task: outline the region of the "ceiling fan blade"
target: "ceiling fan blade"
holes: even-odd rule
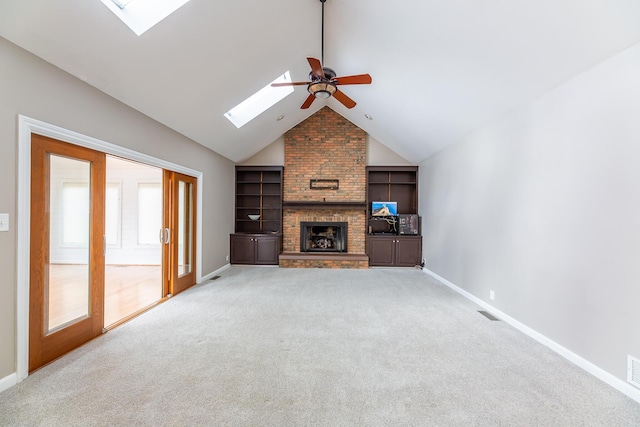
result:
[[[338,89],[337,89],[333,96],[335,99],[342,103],[345,107],[349,109],[353,108],[356,104],[356,102],[354,101]]]
[[[307,59],[312,70],[311,74],[315,77],[318,78],[325,78],[325,75],[320,60],[319,60],[315,58],[308,57]]]
[[[273,83],[272,82],[271,87],[279,87],[290,86],[307,85],[311,83],[312,82],[283,82],[281,83]]]
[[[332,83],[333,82],[338,85],[361,84],[372,84],[372,77],[368,74],[361,74],[357,75],[338,77],[332,79]]]
[[[313,95],[309,95],[300,108],[303,109],[308,109],[315,99],[315,96]]]

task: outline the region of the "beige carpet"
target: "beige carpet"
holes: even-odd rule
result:
[[[0,426],[131,426],[135,425],[172,426],[631,426],[640,426],[640,405],[504,323],[492,321],[478,313],[479,307],[415,269],[328,270],[234,267],[224,272],[221,278],[197,286],[51,364],[0,396]]]

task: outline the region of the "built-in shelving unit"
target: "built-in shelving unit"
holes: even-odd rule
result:
[[[418,215],[418,166],[369,166],[367,170],[367,253],[370,259],[370,266],[412,266],[421,264],[421,247],[422,241],[419,230],[419,218],[418,220],[417,235],[401,235],[399,222],[401,219],[397,216],[380,217],[372,215],[371,208],[373,202],[397,202],[397,215]]]
[[[282,221],[282,176],[283,168],[279,166],[236,166],[236,192],[235,229],[236,233],[277,233],[281,231]],[[248,215],[259,215],[258,220],[251,219]]]
[[[278,257],[281,251],[282,207],[282,192],[283,166],[236,166],[235,232],[230,239],[231,264],[278,264]],[[249,215],[258,215],[257,219],[252,219]]]
[[[393,222],[395,218],[387,218],[373,217],[371,214],[371,204],[373,201],[390,202],[397,202],[397,214],[418,214],[418,184],[417,180],[418,176],[418,166],[371,166],[367,168],[367,211],[369,220],[368,225],[371,228],[369,234],[379,234],[383,233],[394,234]]]

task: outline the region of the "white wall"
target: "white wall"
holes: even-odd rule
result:
[[[234,167],[232,162],[156,122],[5,40],[0,37],[0,141],[2,155],[0,159],[0,213],[10,213],[10,232],[0,232],[0,387],[9,384],[16,370],[16,274],[17,226],[24,214],[17,209],[18,144],[18,116],[22,115],[57,126],[203,173],[200,191],[203,191],[202,262],[203,276],[225,266],[229,247],[228,236],[233,231]]]
[[[368,135],[367,138],[367,166],[402,166],[415,165],[415,164],[402,157],[382,143]]]
[[[626,381],[627,355],[640,356],[640,181],[640,45],[636,45],[570,81],[524,107],[474,133],[461,142],[421,163],[420,210],[423,217],[424,252],[427,268],[618,378]],[[495,301],[489,301],[489,290],[495,290]]]
[[[239,165],[252,166],[264,166],[271,165],[280,166],[284,165],[284,136],[282,136],[254,155],[242,162],[238,163]]]

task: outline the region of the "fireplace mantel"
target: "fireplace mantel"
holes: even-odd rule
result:
[[[358,209],[366,210],[367,205],[365,201],[360,202],[352,201],[339,201],[335,202],[325,201],[283,201],[282,204],[283,208],[288,209],[314,209],[337,210],[360,210]]]

